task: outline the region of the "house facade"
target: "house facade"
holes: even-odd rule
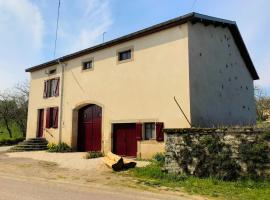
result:
[[[255,105],[253,95],[253,83],[258,77],[235,22],[211,17],[195,13],[191,13],[128,35],[60,58],[25,70],[31,75],[27,132],[27,138],[44,137],[49,141],[54,143],[65,142],[77,151],[111,151],[119,155],[145,158],[149,158],[157,152],[164,152],[164,139],[163,128],[185,128],[193,126],[208,127],[230,125],[246,125],[255,123]]]

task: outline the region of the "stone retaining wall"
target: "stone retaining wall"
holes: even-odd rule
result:
[[[270,129],[239,128],[207,129],[188,128],[190,129],[165,129],[166,138],[165,147],[165,168],[169,173],[186,174],[205,177],[215,175],[223,177],[236,176],[243,176],[255,174],[259,176],[269,176],[270,172]]]

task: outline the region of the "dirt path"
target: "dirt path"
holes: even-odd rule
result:
[[[138,195],[142,191],[147,191],[153,194],[161,194],[166,196],[175,195],[175,199],[185,200],[198,199],[203,199],[199,197],[192,197],[186,194],[167,191],[161,188],[154,189],[149,187],[138,184],[137,180],[133,179],[132,177],[126,176],[122,173],[117,173],[113,172],[102,163],[100,159],[93,160],[89,161],[81,159],[85,166],[81,166],[77,163],[76,163],[79,156],[59,154],[56,155],[50,154],[51,162],[45,161],[49,158],[41,157],[36,159],[24,158],[28,156],[22,155],[18,156],[17,153],[11,153],[7,154],[2,152],[0,154],[0,177],[6,177],[18,179],[20,180],[27,179],[31,181],[40,180],[43,182],[51,182],[51,184],[61,184],[82,186],[91,188],[95,187],[102,188],[108,188],[105,190],[120,191],[127,190],[131,192],[137,191]],[[24,190],[20,181],[18,182],[10,180],[10,191],[12,191],[11,183],[18,184],[18,187]],[[52,162],[55,158],[58,162]],[[103,199],[98,197],[95,199]],[[59,155],[61,158],[59,161]],[[42,193],[47,191],[41,191]],[[2,195],[0,194],[0,200]],[[126,199],[132,199],[131,197]],[[166,199],[165,197],[160,199]],[[73,193],[69,195],[74,195]]]

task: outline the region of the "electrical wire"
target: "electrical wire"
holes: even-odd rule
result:
[[[57,43],[58,33],[59,19],[60,14],[60,10],[61,0],[59,0],[58,5],[57,17],[56,28],[55,36],[54,51],[53,56],[55,59],[56,51]]]
[[[195,6],[197,2],[197,0],[194,0],[192,5],[190,9],[190,10],[194,10],[193,9]]]

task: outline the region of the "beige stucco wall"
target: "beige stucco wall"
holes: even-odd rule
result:
[[[138,141],[137,145],[138,149],[137,156],[138,158],[147,159],[152,159],[155,154],[165,152],[165,143],[163,142],[158,142],[155,140],[147,140],[143,141]]]
[[[46,110],[46,108],[59,106],[60,104],[60,98],[58,97],[53,97],[45,99],[43,97],[44,85],[44,81],[55,77],[61,77],[61,69],[58,65],[54,67],[49,67],[52,68],[57,68],[57,70],[56,74],[48,76],[45,72],[45,70],[39,70],[32,73],[31,72],[30,83],[29,104],[28,110],[27,129],[27,138],[32,138],[36,137],[37,133],[38,121],[38,109],[42,109]],[[49,141],[54,142],[58,142],[59,138],[59,129],[48,129],[44,129],[44,135]],[[46,116],[44,114],[44,128],[45,128],[45,121]]]
[[[112,123],[125,122],[164,122],[165,128],[173,128],[190,127],[181,114],[173,98],[175,95],[181,105],[187,116],[190,117],[189,82],[187,25],[185,24],[159,32],[102,50],[71,60],[66,63],[64,74],[63,102],[62,137],[62,141],[67,143],[76,149],[77,137],[77,112],[80,107],[89,104],[96,104],[102,107],[102,145],[105,152],[111,150],[112,136]],[[28,138],[36,136],[37,128],[37,109],[60,105],[60,97],[55,97],[47,99],[43,99],[43,88],[44,80],[49,79],[42,69],[31,73],[31,80],[27,136]],[[134,57],[133,61],[120,64],[117,63],[116,51],[126,47],[134,47]],[[53,129],[45,131],[45,137],[50,141],[58,142],[59,129],[56,130]],[[94,70],[82,71],[82,61],[89,58],[94,58]],[[60,76],[61,70],[60,66],[57,66],[57,76]]]
[[[214,27],[213,25],[205,26],[199,22],[195,24],[189,24],[188,28],[189,42],[190,83],[191,109],[191,118],[193,126],[207,126],[209,127],[221,125],[245,125],[255,123],[255,108],[253,84],[253,80],[242,58],[233,38],[231,33],[228,28],[218,27]]]

